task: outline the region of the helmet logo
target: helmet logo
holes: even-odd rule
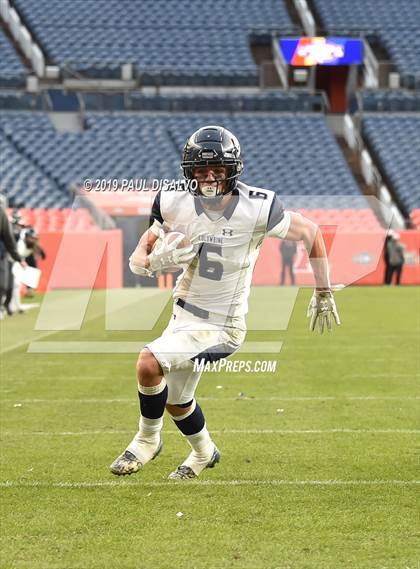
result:
[[[217,153],[215,150],[211,149],[205,149],[200,152],[200,157],[205,160],[212,159],[217,157]]]

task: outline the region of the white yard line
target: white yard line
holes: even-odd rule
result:
[[[306,434],[408,434],[420,434],[420,430],[416,429],[355,429],[337,428],[335,429],[237,429],[211,430],[212,434],[217,434],[221,435],[226,434],[254,434],[258,435],[273,434],[285,435]],[[133,430],[105,430],[67,431],[30,431],[2,431],[3,436],[23,436],[27,437],[36,436],[84,436],[107,435],[133,435]],[[163,434],[179,434],[179,430],[163,430]]]
[[[210,396],[196,397],[201,401],[215,401],[219,402],[228,401],[253,401],[257,402],[278,401],[287,401],[291,402],[298,401],[336,401],[340,402],[351,401],[416,401],[420,400],[420,396],[323,396],[315,396],[267,397],[239,396],[233,397],[216,397]],[[67,404],[71,403],[84,404],[112,404],[117,403],[138,405],[138,401],[134,396],[131,398],[88,398],[84,399],[72,398],[46,399],[38,398],[32,399],[10,398],[0,400],[0,403],[9,404],[43,404],[47,403],[56,404]]]
[[[57,482],[29,481],[10,481],[0,482],[0,488],[52,488],[73,489],[77,488],[81,489],[86,488],[114,488],[125,489],[133,486],[146,488],[161,487],[187,487],[191,485],[198,486],[382,486],[414,486],[420,484],[420,480],[257,480],[215,480],[179,481],[131,482],[126,482],[122,480],[114,481],[84,482]]]

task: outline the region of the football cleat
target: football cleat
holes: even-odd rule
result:
[[[185,480],[198,478],[198,475],[194,472],[192,468],[184,464],[178,466],[176,470],[169,475],[168,478],[174,480]],[[220,463],[221,454],[217,447],[215,446],[212,456],[205,468],[213,468],[219,461]]]
[[[192,479],[197,478],[197,476],[194,472],[189,466],[185,465],[181,465],[177,467],[178,468],[167,477],[170,479],[177,480],[181,480]]]
[[[131,452],[126,449],[123,454],[122,454],[111,464],[110,469],[112,473],[119,476],[130,475],[137,472],[143,467],[143,463]],[[158,456],[162,449],[163,444],[161,440],[156,451],[150,460],[154,460]]]

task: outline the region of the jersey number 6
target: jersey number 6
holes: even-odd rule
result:
[[[199,276],[212,280],[219,281],[221,280],[223,273],[223,264],[219,261],[211,260],[208,258],[208,254],[211,253],[222,256],[222,250],[221,246],[210,244],[203,244],[200,249],[199,256]]]

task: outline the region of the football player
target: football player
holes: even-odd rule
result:
[[[194,396],[201,373],[193,363],[198,360],[202,363],[228,357],[240,348],[246,333],[245,317],[253,270],[264,236],[303,242],[308,252],[314,275],[316,287],[309,305],[310,329],[314,330],[317,323],[321,334],[325,326],[331,331],[332,319],[340,324],[330,284],[326,250],[321,232],[315,224],[298,213],[286,212],[274,191],[249,186],[239,180],[243,167],[239,142],[231,132],[221,126],[206,126],[193,133],[185,144],[181,166],[187,183],[188,191],[160,191],[156,196],[152,209],[152,225],[142,236],[130,259],[130,269],[138,275],[150,275],[178,265],[183,271],[175,283],[173,312],[170,322],[160,338],[153,341],[142,350],[137,361],[137,375],[140,406],[139,430],[124,452],[110,466],[115,475],[126,475],[137,471],[158,455],[162,447],[161,432],[165,407],[191,448],[190,455],[168,476],[172,479],[181,480],[197,478],[205,468],[212,468],[220,459],[220,454],[207,429],[204,415]],[[169,239],[168,232],[182,233],[175,238]]]

